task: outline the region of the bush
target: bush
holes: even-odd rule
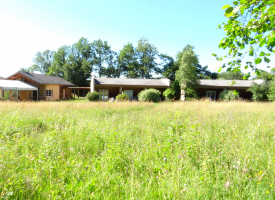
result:
[[[219,99],[225,101],[238,100],[239,96],[238,92],[235,90],[226,90],[222,91],[219,95]]]
[[[172,89],[168,88],[163,92],[163,96],[165,97],[165,100],[169,100],[168,101],[172,99],[174,99],[174,91],[173,93]]]
[[[179,100],[181,97],[181,89],[179,83],[179,81],[177,80],[175,80],[172,85],[172,90],[174,94],[172,95],[174,95],[174,99],[177,100]]]
[[[270,80],[269,89],[268,100],[273,101],[275,101],[275,78],[273,78],[271,82]]]
[[[251,93],[253,94],[252,99],[255,101],[268,101],[269,89],[269,85],[267,81],[264,81],[266,82],[260,84],[254,83],[247,91],[253,92]]]
[[[99,96],[97,91],[93,91],[95,92],[88,92],[86,96],[89,101],[95,101],[99,99]]]
[[[129,96],[125,93],[123,91],[123,93],[116,96],[116,99],[119,101],[125,101],[129,99]]]
[[[141,91],[138,95],[139,101],[147,101],[151,102],[151,101],[155,102],[159,102],[161,93],[159,90],[153,89],[148,89]]]
[[[184,90],[185,94],[185,98],[189,98],[187,97],[192,98],[196,98],[197,99],[198,98],[198,94],[197,93],[194,89],[185,87]]]

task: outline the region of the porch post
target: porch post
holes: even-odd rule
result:
[[[28,88],[27,90],[27,102],[28,100]]]
[[[79,98],[79,88],[78,90],[78,100]]]
[[[122,94],[122,87],[120,87],[119,94]]]
[[[74,100],[75,98],[75,87],[74,89]]]
[[[19,90],[17,90],[17,102],[19,99]]]
[[[38,100],[38,89],[37,91],[37,102]]]

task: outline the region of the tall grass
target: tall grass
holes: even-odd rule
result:
[[[68,102],[16,103],[0,102],[0,198],[15,199],[135,199],[274,199],[275,161],[275,104],[267,103],[246,103],[236,102],[230,103],[196,102],[162,103],[156,104],[150,103],[130,102],[112,103],[100,102],[94,103],[86,102],[72,103]]]

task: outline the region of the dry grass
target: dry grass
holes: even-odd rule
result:
[[[108,199],[126,199],[130,198],[139,199],[220,199],[224,198],[233,199],[274,199],[273,183],[275,179],[275,155],[274,151],[275,133],[275,103],[220,102],[194,101],[193,102],[153,103],[128,102],[116,103],[98,102],[94,103],[86,102],[42,102],[34,103],[22,102],[18,103],[0,102],[0,178],[1,198],[20,199],[71,199],[103,198]]]

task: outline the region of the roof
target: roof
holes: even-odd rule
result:
[[[22,71],[20,71],[8,77],[7,79],[13,76],[18,73],[19,73],[28,78],[40,84],[48,84],[65,85],[73,86],[75,85],[71,83],[60,77],[55,76],[51,76],[40,74],[31,73]]]
[[[242,87],[247,88],[251,87],[253,83],[262,83],[265,81],[261,79],[253,80],[216,80],[204,79],[200,79],[199,82],[199,86],[203,86],[220,87]]]
[[[165,86],[169,87],[170,83],[170,80],[168,79],[140,79],[122,78],[95,78],[95,85],[123,85],[140,86]]]
[[[5,78],[0,76],[0,80],[5,80]]]
[[[37,90],[37,88],[33,86],[23,82],[16,80],[0,80],[0,88],[3,90]]]

